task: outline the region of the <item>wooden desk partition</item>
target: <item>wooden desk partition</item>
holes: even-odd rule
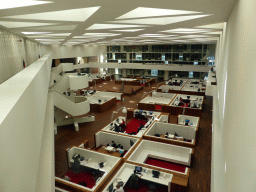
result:
[[[96,113],[101,113],[112,108],[115,104],[116,106],[116,97],[115,97],[110,100],[102,104],[94,103],[95,104],[90,104],[90,111]]]
[[[170,106],[162,105],[162,107],[161,111],[166,113],[170,113],[170,115],[177,116],[182,114],[183,112],[183,107],[174,106]],[[201,117],[202,113],[202,109],[189,108],[185,108],[185,112],[184,115],[193,116]]]
[[[205,92],[197,92],[189,91],[175,90],[170,90],[169,88],[168,93],[182,94],[187,95],[192,95],[205,96]]]
[[[130,119],[134,117],[134,109],[127,109],[127,119]]]
[[[106,76],[105,81],[110,81],[111,77],[110,76]]]
[[[155,108],[156,104],[141,103],[138,103],[138,109],[140,109],[150,111],[156,111],[156,106]]]

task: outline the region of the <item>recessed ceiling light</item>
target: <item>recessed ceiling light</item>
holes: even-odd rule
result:
[[[205,28],[218,29],[223,29],[224,25],[224,23],[218,23],[214,24],[212,24],[206,25],[198,26],[195,28]]]
[[[6,18],[27,19],[40,20],[44,20],[63,21],[73,21],[82,22],[86,20],[97,11],[100,7],[101,6],[96,6],[98,7],[91,7],[79,9],[75,9],[59,11],[47,12],[42,13],[38,13],[22,15],[11,16],[3,17]]]
[[[0,9],[8,9],[12,8],[23,7],[37,5],[52,3],[54,2],[48,1],[43,1],[27,0],[5,0],[7,1],[2,1],[0,5]]]
[[[145,25],[146,26],[142,25],[132,25],[116,24],[93,24],[93,25],[86,29],[87,30],[91,30],[104,29],[108,29],[123,28],[129,28],[144,27],[148,27]]]
[[[176,33],[197,33],[208,32],[212,30],[203,29],[199,29],[185,28],[176,28],[178,29],[174,29],[162,31],[161,32]]]
[[[53,23],[42,23],[26,22],[22,22],[6,21],[0,21],[0,25],[3,25],[4,27],[11,28],[15,28],[30,27],[43,26],[52,25],[56,25]]]
[[[31,28],[32,30],[35,29],[39,30],[37,29],[42,30],[73,30],[78,26],[76,25],[60,25],[56,26],[52,26],[46,27],[35,28]]]
[[[111,30],[111,31],[124,32],[135,32],[140,31],[145,29],[125,29],[127,30],[123,29],[125,30]]]
[[[181,10],[165,9],[153,8],[139,7],[117,18],[118,19],[138,18],[143,17],[148,17],[165,16],[176,15],[189,14],[200,13],[202,12],[189,11]]]
[[[204,17],[209,16],[209,14],[205,15],[198,15],[184,16],[168,17],[152,18],[140,19],[124,20],[112,21],[110,22],[119,23],[124,23],[139,24],[143,24],[160,25],[164,25],[176,23],[184,21],[196,19]]]

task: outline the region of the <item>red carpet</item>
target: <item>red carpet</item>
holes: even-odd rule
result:
[[[188,104],[190,103],[184,103],[184,104],[179,107],[188,107]]]
[[[156,105],[155,108],[156,110],[161,111],[162,106],[160,105]]]
[[[144,163],[151,165],[167,169],[176,171],[180,172],[185,173],[186,166],[177,164],[176,163],[172,163],[167,161],[160,160],[153,158],[149,158],[151,157],[147,158],[146,162]]]
[[[133,118],[126,126],[126,130],[125,128],[126,133],[130,133],[135,132],[137,133],[138,128],[140,127],[141,123],[144,125],[147,123],[143,120],[139,120],[135,118]]]
[[[86,187],[91,189],[92,188],[94,187],[96,182],[94,178],[93,179],[93,174],[90,172],[84,172],[78,173],[74,173],[73,170],[69,170],[65,175],[66,175],[71,179],[70,181],[74,183],[79,184],[81,182],[83,182],[87,184]]]

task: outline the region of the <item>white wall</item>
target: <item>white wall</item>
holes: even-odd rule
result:
[[[44,126],[47,99],[50,76],[51,56],[49,55],[40,59],[40,61],[36,62],[20,72],[10,79],[0,85],[0,104],[1,108],[0,113],[0,128],[1,132],[0,137],[0,152],[1,156],[0,161],[0,168],[1,172],[0,176],[1,186],[1,192],[18,192],[37,191],[37,182],[41,180],[38,176],[41,166],[52,168],[52,161],[47,162],[39,159],[46,156],[42,155],[47,151],[51,142],[49,137],[48,143],[44,138],[48,135]],[[45,185],[52,186],[51,177],[46,176],[41,172],[46,178],[48,180],[43,182]],[[54,154],[48,152],[48,159]],[[47,149],[42,149],[44,145]],[[44,186],[49,189],[52,187]],[[49,148],[51,152],[54,150]]]
[[[255,124],[255,119],[256,109],[254,104],[256,96],[256,82],[255,78],[256,68],[255,62],[256,44],[256,27],[254,19],[256,15],[255,9],[256,5],[256,0],[238,0],[235,5],[228,19],[223,38],[219,45],[219,56],[217,68],[217,92],[214,107],[216,104],[216,111],[214,108],[214,121],[213,134],[214,138],[213,147],[213,151],[214,159],[212,169],[214,176],[212,184],[214,192],[220,192],[243,191],[252,192],[256,190],[255,179],[256,181],[256,158],[255,137],[256,133]]]
[[[52,58],[54,59],[69,58],[80,57],[99,56],[104,54],[105,51],[106,53],[106,46],[104,45],[52,45],[50,46],[45,46],[41,47],[41,52],[43,53],[48,52],[52,52]]]

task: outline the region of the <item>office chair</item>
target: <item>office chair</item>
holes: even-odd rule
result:
[[[155,192],[156,188],[155,185],[149,184],[149,190],[151,190],[146,192]]]

